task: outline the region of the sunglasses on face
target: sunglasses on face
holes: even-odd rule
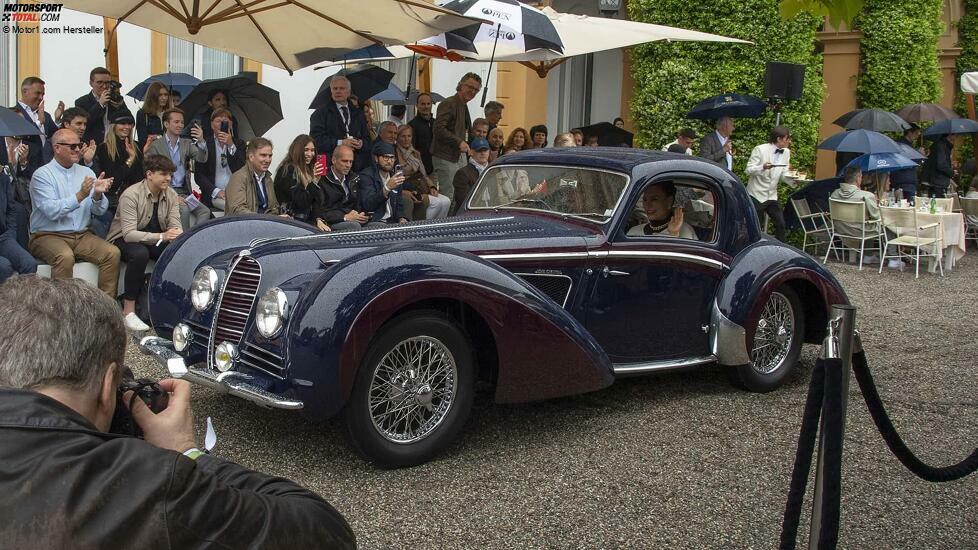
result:
[[[55,144],[62,146],[67,147],[74,151],[79,150],[83,147],[83,143],[65,143],[59,142]]]

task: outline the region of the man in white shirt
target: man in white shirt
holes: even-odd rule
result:
[[[746,168],[748,177],[747,190],[752,200],[759,220],[763,220],[763,214],[767,214],[774,223],[776,239],[784,242],[786,229],[782,209],[778,200],[778,185],[784,178],[790,162],[790,151],[788,147],[791,141],[790,131],[785,127],[779,125],[771,130],[769,142],[757,146],[753,149]]]
[[[683,147],[686,155],[693,155],[692,147],[697,136],[691,128],[682,128],[677,134],[675,140],[665,145],[662,149],[662,151],[668,151],[672,145],[679,145]]]

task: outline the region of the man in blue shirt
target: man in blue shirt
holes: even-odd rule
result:
[[[31,235],[29,250],[33,255],[51,266],[54,278],[71,278],[76,259],[92,262],[99,267],[99,288],[112,297],[116,297],[120,250],[90,231],[91,216],[104,214],[108,207],[108,199],[104,194],[110,187],[112,179],[96,178],[91,169],[78,164],[82,145],[77,133],[69,129],[60,129],[52,136],[54,160],[36,170],[31,180],[30,191],[33,207],[30,223]]]

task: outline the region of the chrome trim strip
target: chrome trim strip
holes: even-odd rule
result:
[[[246,346],[239,351],[243,359],[246,355],[249,358],[266,365],[270,368],[274,369],[279,372],[283,371],[283,366],[261,357],[259,354],[248,350],[252,347]]]
[[[367,233],[374,234],[381,233],[406,231],[421,228],[439,228],[460,225],[468,225],[490,221],[502,221],[515,219],[514,216],[503,217],[462,219],[440,223],[411,225],[410,223],[406,224],[399,224],[394,227],[375,229],[367,229],[363,228],[359,230],[331,232],[275,239],[265,238],[252,241],[251,246],[253,247],[274,242],[288,242],[297,240],[312,239],[319,239]]]
[[[719,364],[727,366],[736,366],[745,365],[751,362],[747,346],[745,329],[725,316],[720,310],[716,301],[714,302],[711,314],[710,333],[709,338],[711,351]]]
[[[720,261],[691,254],[665,251],[636,251],[612,250],[610,251],[602,251],[604,256],[615,258],[650,258],[669,259],[676,260],[703,265],[723,270],[729,268],[726,264]]]
[[[563,252],[561,253],[523,253],[501,254],[492,254],[478,255],[483,259],[492,261],[501,260],[523,260],[546,259],[566,259],[589,258],[589,252]]]
[[[561,303],[561,307],[566,309],[566,304],[571,294],[574,284],[573,278],[569,276],[561,274],[552,274],[530,273],[523,273],[515,272],[512,274],[519,276],[553,277],[560,278],[566,278],[569,282],[567,290],[565,294],[563,302]],[[525,281],[531,284],[529,281]]]
[[[677,360],[653,361],[638,363],[617,363],[613,364],[613,370],[615,375],[621,375],[640,374],[659,371],[686,368],[716,362],[716,357],[712,355],[709,356],[689,358]]]

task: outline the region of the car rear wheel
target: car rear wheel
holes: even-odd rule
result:
[[[355,449],[368,460],[380,467],[393,468],[412,466],[428,461],[456,438],[471,410],[474,388],[475,372],[471,347],[464,333],[450,320],[436,312],[417,312],[398,317],[382,328],[373,342],[358,372],[353,390],[342,417],[344,428]]]
[[[751,363],[737,367],[734,380],[737,385],[749,391],[758,392],[769,392],[781,386],[787,376],[797,363],[803,342],[804,330],[804,319],[801,303],[795,292],[787,287],[780,287],[769,296],[754,327],[752,341],[748,342]]]

